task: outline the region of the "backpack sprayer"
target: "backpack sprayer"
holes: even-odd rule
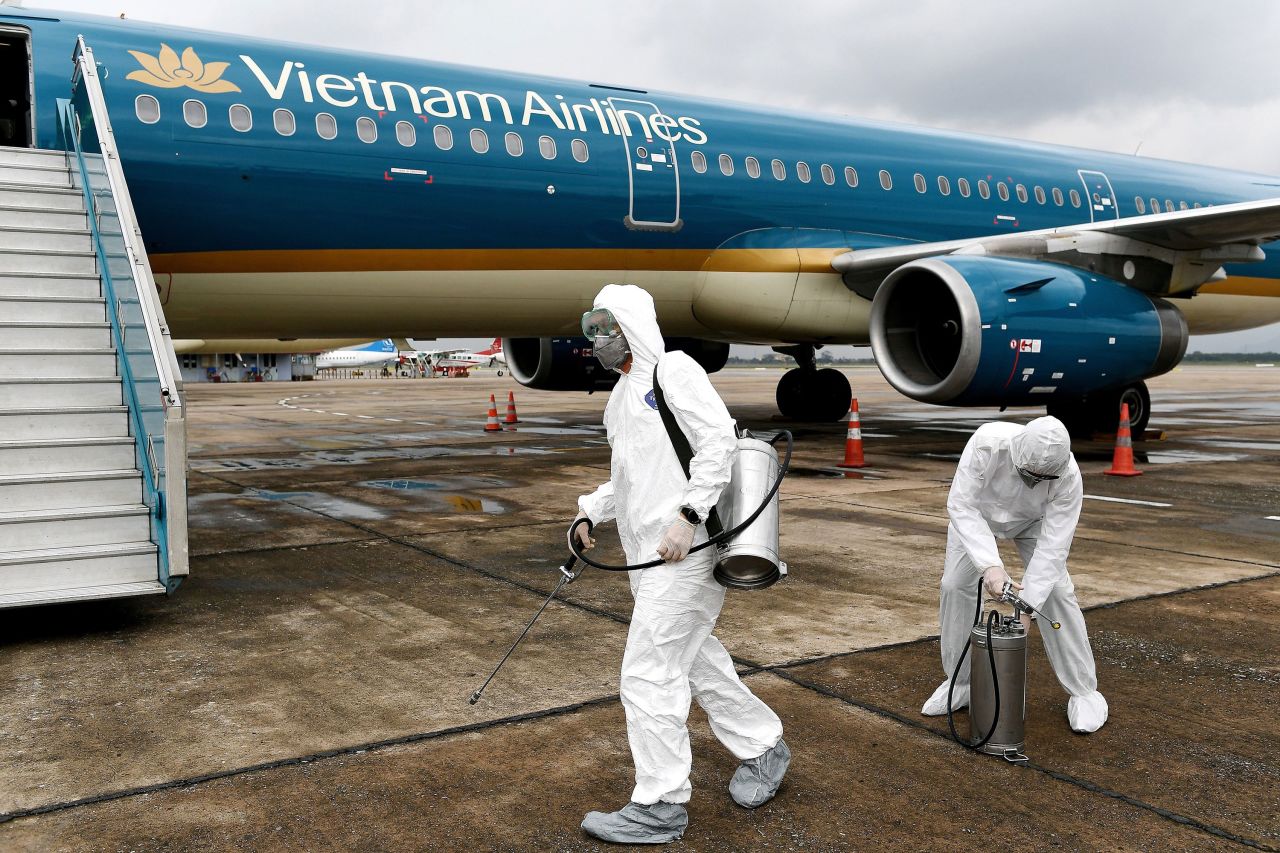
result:
[[[742,429],[732,465],[730,481],[707,520],[707,526],[713,534],[707,541],[690,549],[690,554],[711,547],[716,547],[714,577],[723,586],[740,589],[764,589],[786,575],[787,566],[778,559],[779,533],[778,489],[788,470],[794,444],[791,432],[783,430],[766,443]],[[564,586],[576,580],[589,566],[606,571],[630,571],[663,565],[666,561],[659,559],[633,565],[614,565],[595,561],[584,554],[576,535],[579,526],[586,524],[589,535],[594,525],[586,517],[575,520],[568,530],[568,543],[572,554],[559,568],[562,578],[481,686],[470,697],[469,703],[475,705],[491,681],[546,608]],[[677,429],[671,438],[687,475],[691,453],[686,439],[683,449],[676,437],[685,438]],[[784,436],[787,442],[786,454],[780,465],[774,444]],[[714,518],[717,528],[727,519],[731,527],[712,532]],[[575,572],[574,568],[580,559],[585,565]],[[658,401],[663,401],[654,378]]]
[[[1001,615],[995,608],[982,620],[982,584],[980,579],[974,621],[969,640],[952,674],[947,700],[948,724],[952,738],[958,743],[976,751],[1003,757],[1012,763],[1026,763],[1029,759],[1022,751],[1025,746],[1025,715],[1027,642],[1028,634],[1019,617],[1023,612],[1040,616],[1056,631],[1061,627],[1059,622],[1050,620],[1019,597],[1010,581],[1006,581],[998,601],[1012,603],[1015,609],[1011,615]],[[970,708],[970,735],[986,730],[986,734],[975,742],[962,739],[955,728],[952,701],[955,681],[966,657],[972,651],[975,663],[984,650],[989,664],[987,668],[971,665]]]

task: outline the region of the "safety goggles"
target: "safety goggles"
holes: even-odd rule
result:
[[[581,325],[583,335],[588,338],[615,337],[622,334],[621,328],[610,311],[606,309],[592,309],[582,314]]]
[[[1021,477],[1031,485],[1037,484],[1043,481],[1050,481],[1059,479],[1059,475],[1050,475],[1035,473],[1024,468],[1018,467],[1017,470]]]

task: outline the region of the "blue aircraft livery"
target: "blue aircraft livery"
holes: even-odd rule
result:
[[[893,386],[915,399],[951,405],[1040,405],[1078,425],[1114,421],[1120,400],[1130,403],[1138,427],[1150,411],[1144,380],[1174,367],[1192,335],[1244,329],[1280,321],[1280,178],[1137,157],[686,97],[665,92],[473,68],[120,20],[0,6],[0,39],[30,51],[35,83],[6,74],[1,94],[32,104],[26,142],[44,150],[59,147],[57,101],[67,96],[77,34],[92,50],[141,229],[172,334],[194,339],[500,336],[514,377],[537,388],[606,388],[616,377],[600,369],[573,329],[603,283],[629,281],[652,292],[669,347],[683,349],[711,371],[723,366],[730,342],[770,344],[798,361],[778,385],[777,404],[791,417],[835,420],[847,411],[851,391],[842,373],[816,369],[815,348],[837,343],[872,344],[879,367]]]

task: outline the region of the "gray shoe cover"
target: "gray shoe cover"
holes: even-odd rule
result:
[[[603,841],[622,844],[658,844],[670,842],[681,838],[688,824],[687,811],[683,805],[661,802],[647,805],[631,802],[617,812],[605,813],[594,811],[587,813],[580,827],[588,834]]]
[[[776,745],[758,757],[743,761],[729,782],[729,791],[734,801],[739,805],[746,808],[757,808],[772,799],[780,786],[787,771],[791,758],[791,752],[784,741],[780,739]]]

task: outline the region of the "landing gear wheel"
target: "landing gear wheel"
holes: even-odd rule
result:
[[[1140,381],[1123,387],[1097,392],[1079,400],[1047,406],[1047,413],[1062,420],[1073,437],[1090,438],[1096,433],[1114,435],[1117,429],[1121,404],[1128,404],[1130,430],[1134,439],[1141,440],[1149,421],[1151,410],[1150,395],[1145,382]]]
[[[780,412],[787,418],[803,421],[836,422],[848,412],[852,398],[851,388],[845,375],[836,369],[809,370],[802,368],[796,368],[787,372],[779,382],[776,393],[776,399]]]

